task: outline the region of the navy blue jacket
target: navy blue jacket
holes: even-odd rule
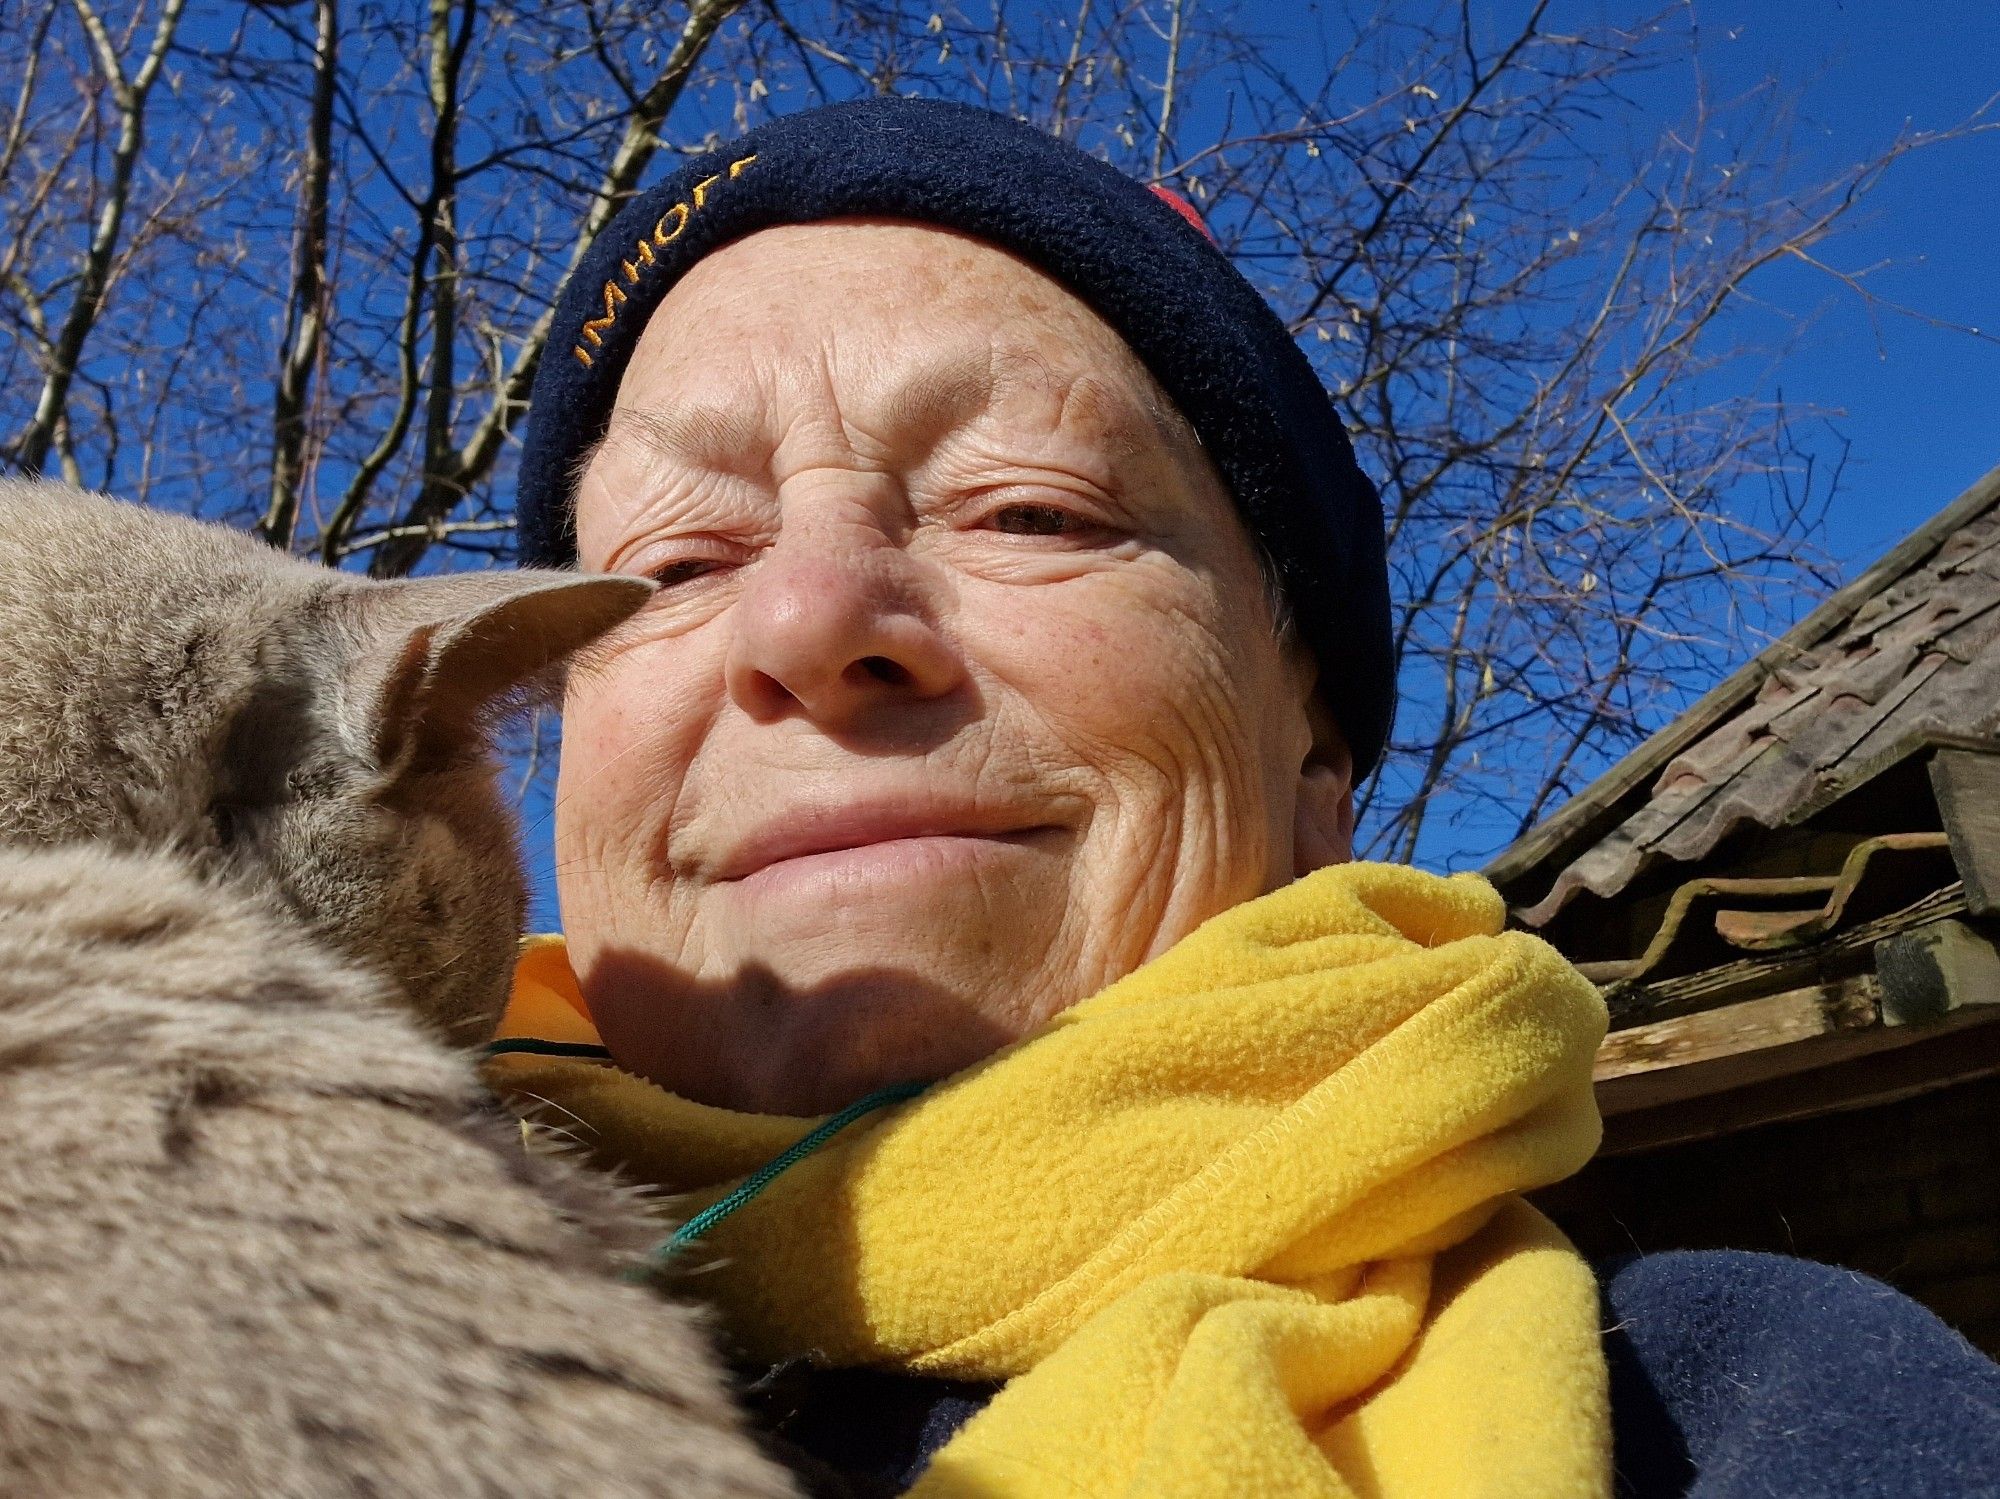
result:
[[[1602,1267],[1619,1499],[1809,1499],[1882,1495],[1902,1499],[1973,1499],[2000,1495],[2000,1368],[1908,1297],[1857,1273],[1781,1256],[1725,1251],[1649,1254]],[[905,1491],[934,1453],[994,1394],[996,1386],[910,1378],[864,1371],[813,1370],[802,1364],[771,1370],[750,1389],[752,1405],[780,1455],[825,1499],[881,1499]]]

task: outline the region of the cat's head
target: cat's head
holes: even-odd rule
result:
[[[377,582],[293,561],[241,534],[42,483],[0,480],[0,841],[47,843],[92,839],[179,850],[216,877],[261,888],[330,945],[394,980],[431,1027],[457,1042],[483,1039],[504,1000],[526,902],[510,804],[498,785],[490,732],[506,709],[546,689],[553,667],[640,608],[652,590],[643,580],[528,572],[473,573]]]

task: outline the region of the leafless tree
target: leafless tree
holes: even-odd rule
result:
[[[121,257],[156,233],[184,181],[174,183],[152,206],[152,219],[131,227],[141,195],[139,179],[153,95],[184,12],[185,0],[161,0],[151,15],[143,5],[126,17],[108,19],[90,0],[67,0],[75,35],[59,38],[54,31],[59,9],[51,3],[34,16],[0,160],[0,181],[22,190],[7,196],[24,210],[16,225],[24,238],[5,255],[4,280],[18,303],[20,324],[33,346],[40,377],[32,407],[5,450],[15,464],[38,472],[58,446],[65,472],[79,474],[69,427],[69,406],[87,345],[97,327]],[[60,251],[41,266],[28,263],[37,239],[53,226]],[[75,243],[61,230],[82,227]]]
[[[1805,260],[1870,295],[1827,243],[1897,157],[1985,123],[1901,136],[1841,173],[1812,175],[1787,153],[1788,105],[1774,90],[1718,102],[1704,88],[1692,15],[1682,8],[1580,30],[1550,26],[1545,0],[1520,12],[1451,1],[1341,12],[1281,50],[1198,0],[683,0],[666,11],[646,0],[26,0],[0,11],[0,209],[13,231],[0,255],[0,426],[7,458],[253,525],[272,543],[380,575],[508,557],[513,450],[559,282],[612,213],[669,157],[805,103],[877,90],[967,98],[1031,121],[1190,198],[1313,356],[1385,494],[1406,705],[1387,767],[1363,794],[1372,852],[1405,859],[1456,846],[1439,819],[1476,811],[1503,841],[1678,704],[1825,579],[1808,543],[1839,466],[1839,442],[1773,394],[1785,351],[1747,342],[1739,308],[1771,265]],[[1663,74],[1684,81],[1685,111],[1664,130],[1629,94]]]

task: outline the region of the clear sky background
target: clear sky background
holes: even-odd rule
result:
[[[1792,317],[1807,320],[1777,372],[1788,401],[1826,409],[1851,445],[1845,482],[1828,518],[1827,547],[1851,572],[1862,568],[2000,463],[2000,341],[2000,291],[2000,132],[1918,151],[1898,164],[1824,255],[1844,271],[1880,266],[1867,282],[1880,296],[1941,319],[1985,330],[1986,340],[1883,314],[1872,317],[1862,302],[1808,266],[1777,265],[1758,289],[1776,311],[1744,318],[1745,333],[1782,343]],[[1829,172],[1879,150],[1906,128],[1944,131],[2000,92],[2000,0],[1935,0],[1929,4],[1895,4],[1891,0],[1822,4],[1800,0],[1710,0],[1696,7],[1709,86],[1722,97],[1774,80],[1800,99],[1799,156]],[[1688,79],[1661,76],[1655,103],[1665,123],[1686,107]],[[1617,16],[1616,8],[1595,4],[1573,8],[1585,16]]]
[[[1865,306],[1809,268],[1790,262],[1764,283],[1763,292],[1795,316],[1817,314],[1784,360],[1781,379],[1788,399],[1829,409],[1851,446],[1845,483],[1830,512],[1827,545],[1853,572],[1864,566],[2000,462],[2000,344],[1887,315],[1872,320]],[[1829,5],[1798,0],[1711,0],[1698,8],[1710,81],[1720,94],[1748,89],[1768,77],[1799,91],[1802,127],[1795,142],[1802,155],[1831,169],[1880,149],[1903,128],[1941,130],[1968,116],[2000,89],[2000,0],[1935,0],[1919,6],[1882,0]],[[1923,150],[1895,165],[1853,224],[1827,248],[1827,258],[1845,270],[1881,264],[1868,283],[1886,298],[2000,338],[2000,132]]]
[[[1736,335],[1785,352],[1777,376],[1789,403],[1823,409],[1851,446],[1843,490],[1831,510],[1826,546],[1850,571],[1864,566],[2000,462],[2000,131],[1928,148],[1900,161],[1823,252],[1844,272],[1876,267],[1866,280],[1876,294],[1936,318],[1985,330],[1986,340],[1870,310],[1821,271],[1789,261],[1760,274],[1755,290],[1771,310],[1740,312]],[[1905,130],[1940,131],[1964,121],[2000,91],[2000,0],[1698,0],[1686,8],[1698,24],[1700,63],[1711,99],[1728,101],[1769,84],[1796,98],[1798,179],[1821,179],[1879,152]],[[1317,55],[1322,28],[1341,34],[1341,5],[1293,0],[1251,0],[1235,9],[1246,27],[1296,55],[1301,73]],[[1637,99],[1655,130],[1684,120],[1696,85],[1688,68],[1654,73]],[[1546,25],[1628,24],[1656,11],[1646,3],[1558,0]],[[1490,43],[1525,5],[1524,0],[1473,0]],[[1605,140],[1607,162],[1623,157],[1627,124]]]
[[[2000,131],[1919,151],[1899,162],[1823,253],[1828,262],[1850,273],[1872,267],[1866,283],[1881,297],[1942,321],[1983,329],[1984,339],[1871,307],[1819,271],[1794,262],[1771,268],[1756,287],[1762,305],[1741,309],[1737,336],[1784,352],[1772,375],[1789,404],[1819,409],[1849,446],[1845,474],[1828,516],[1823,545],[1851,576],[2000,463]],[[1711,96],[1723,100],[1771,83],[1797,97],[1800,180],[1819,178],[1881,150],[1906,129],[1938,131],[1959,124],[2000,90],[2000,0],[1932,0],[1924,6],[1876,0],[1829,4],[1806,0],[1705,0],[1694,9],[1700,32],[1700,61]],[[1339,25],[1337,8],[1279,0],[1253,0],[1239,11],[1244,23],[1310,67],[1322,27]],[[1684,117],[1695,88],[1691,72],[1678,68],[1653,74],[1640,98],[1647,120],[1664,129]],[[544,792],[527,799],[537,927],[554,926]],[[1464,866],[1490,853],[1490,833],[1468,826],[1461,849],[1427,839],[1432,862]],[[1557,1],[1576,22],[1629,20],[1637,7]],[[1520,0],[1480,6],[1497,28]],[[1622,142],[1606,139],[1607,160],[1618,157]],[[1717,680],[1740,661],[1717,659]]]

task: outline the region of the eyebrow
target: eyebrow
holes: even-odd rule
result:
[[[762,424],[749,408],[690,405],[661,409],[620,405],[613,408],[603,436],[589,448],[578,470],[578,478],[603,446],[613,443],[635,446],[648,454],[719,465],[729,463],[759,440]]]

